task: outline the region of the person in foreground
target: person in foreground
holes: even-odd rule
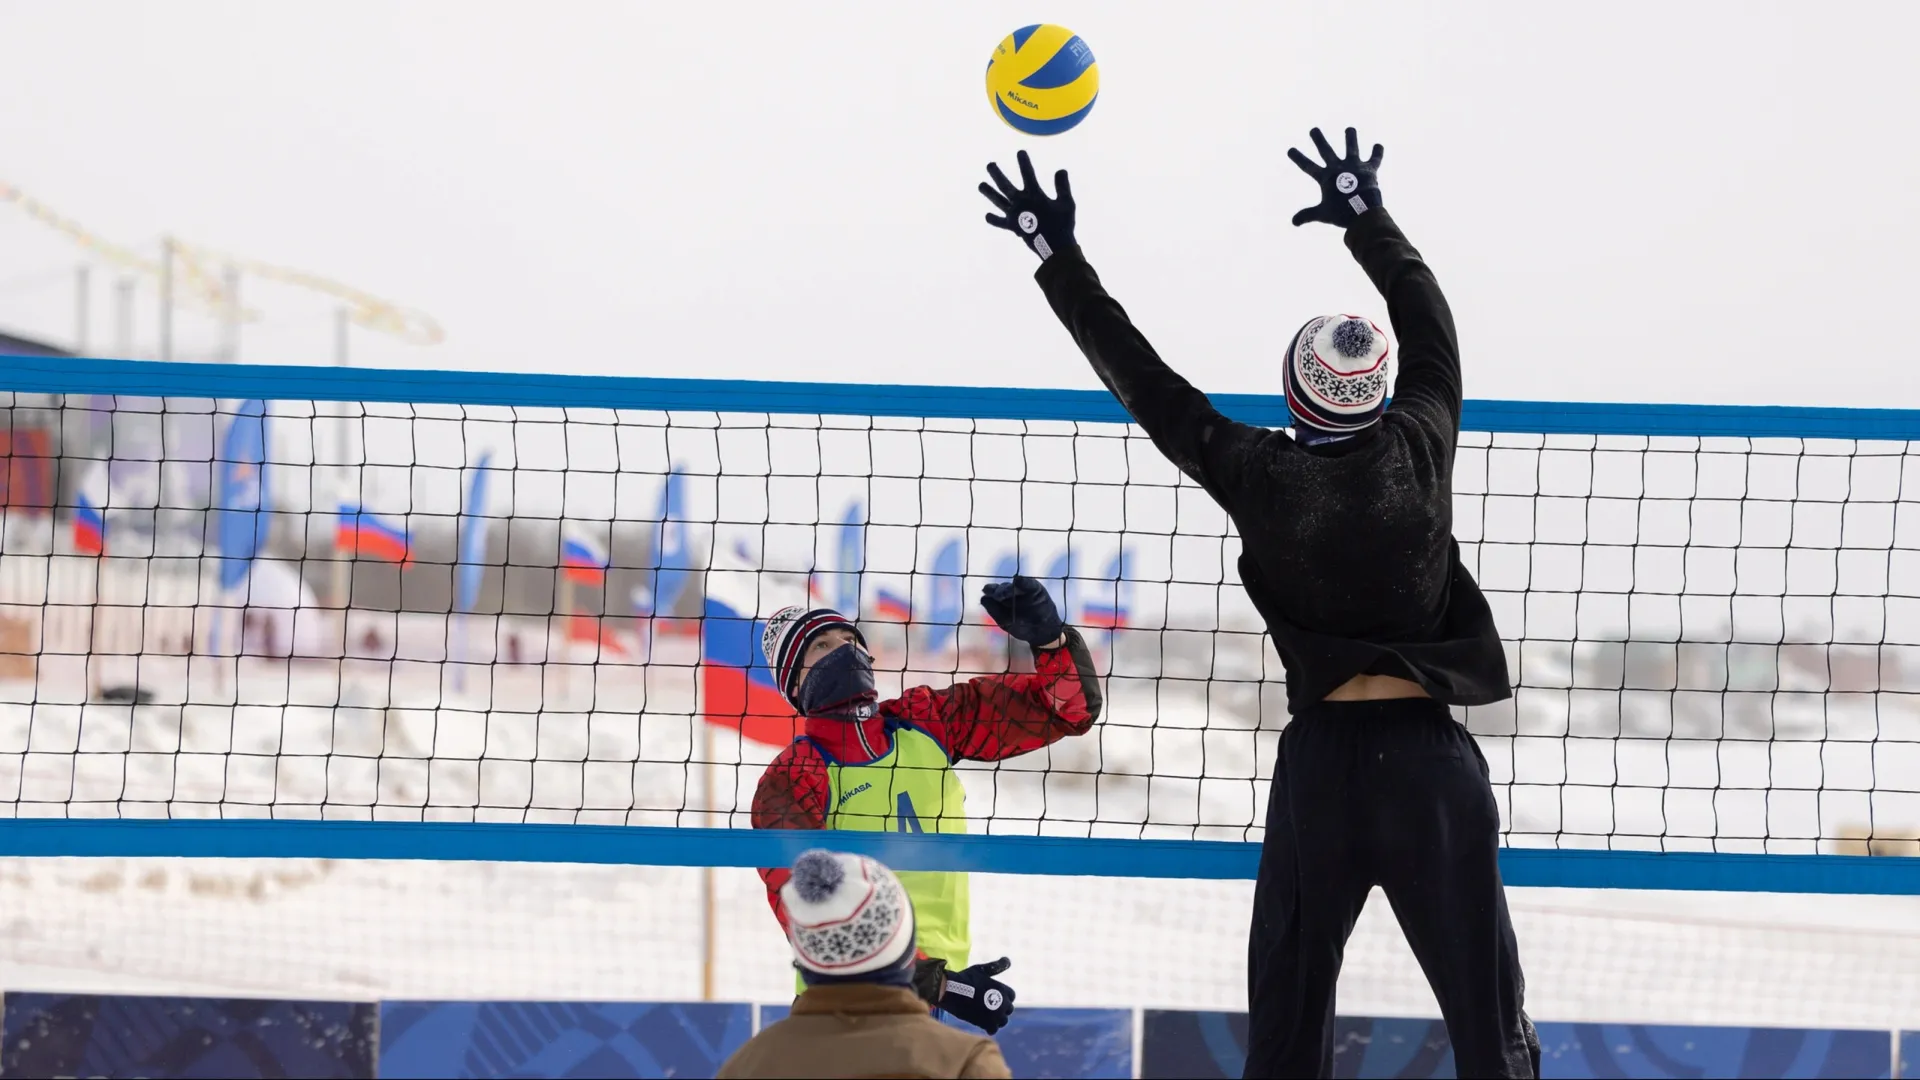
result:
[[[786,607],[768,619],[762,650],[783,694],[805,721],[804,733],[778,755],[761,776],[750,810],[754,828],[966,833],[965,791],[952,764],[957,760],[997,761],[1044,748],[1067,736],[1085,734],[1101,713],[1102,695],[1088,648],[1077,631],[1064,623],[1046,589],[1035,579],[1016,576],[1011,582],[988,584],[981,605],[1000,628],[1033,648],[1033,672],[979,677],[942,689],[916,687],[889,701],[878,701],[871,657],[858,627],[831,608]],[[1011,966],[1006,957],[969,967],[969,887],[965,873],[902,871],[898,876],[917,907],[918,945],[914,984],[928,1004],[993,1034],[1005,1024],[1013,1009],[1015,992],[996,978]],[[760,869],[776,919],[790,932],[786,868]]]
[[[1011,1074],[996,1043],[987,1036],[970,1034],[937,1021],[914,988],[916,919],[913,903],[897,876],[871,858],[812,849],[798,858],[781,890],[788,936],[805,988],[793,1004],[790,1015],[758,1032],[726,1061],[716,1075],[720,1078],[908,1077],[923,1078],[1010,1078]]]
[[[1018,187],[994,164],[980,189],[996,209],[986,220],[1019,236],[1042,260],[1036,276],[1047,299],[1103,382],[1167,457],[1229,513],[1242,539],[1239,573],[1285,668],[1289,711],[1271,786],[1250,936],[1248,1077],[1331,1075],[1335,988],[1346,943],[1372,887],[1381,886],[1439,1002],[1461,1076],[1537,1076],[1539,1045],[1523,1009],[1523,977],[1497,862],[1499,820],[1485,759],[1448,706],[1489,704],[1512,696],[1505,654],[1488,605],[1452,538],[1451,480],[1462,406],[1461,371],[1451,313],[1432,272],[1381,204],[1379,145],[1363,160],[1352,128],[1342,156],[1314,129],[1320,164],[1293,149],[1289,156],[1321,188],[1321,199],[1292,220],[1333,224],[1382,296],[1400,345],[1398,382],[1388,405],[1389,343],[1380,325],[1339,313],[1310,318],[1293,336],[1280,361],[1294,435],[1235,422],[1166,365],[1102,284],[1073,238],[1075,207],[1065,171],[1056,174],[1056,197],[1047,197],[1022,151]]]

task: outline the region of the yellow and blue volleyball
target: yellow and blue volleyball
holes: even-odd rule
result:
[[[1028,135],[1055,135],[1077,126],[1090,112],[1098,93],[1098,68],[1090,48],[1081,38],[1065,28],[1050,24],[1035,24],[1014,31],[998,45],[986,69],[986,87],[998,115],[1010,126]]]

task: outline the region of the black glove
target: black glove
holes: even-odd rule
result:
[[[1064,633],[1065,625],[1049,593],[1040,582],[1032,578],[1016,575],[1011,582],[989,584],[984,587],[981,598],[981,605],[998,626],[1009,635],[1036,647],[1048,647]]]
[[[1023,150],[1016,155],[1023,186],[1016,189],[996,163],[986,167],[993,184],[982,182],[978,190],[1003,213],[986,215],[987,224],[1016,233],[1043,261],[1057,252],[1075,246],[1073,234],[1075,211],[1067,171],[1058,170],[1055,179],[1057,198],[1048,198],[1040,186],[1027,153]]]
[[[945,973],[944,991],[939,1007],[950,1014],[979,1028],[990,1036],[1005,1026],[1014,1010],[1015,990],[993,977],[1010,968],[1010,960],[1004,957],[995,961],[970,967],[959,972]]]
[[[1319,183],[1322,193],[1322,201],[1295,214],[1291,223],[1298,226],[1310,221],[1319,221],[1345,228],[1351,226],[1364,212],[1382,205],[1377,173],[1384,154],[1382,145],[1375,144],[1370,159],[1360,161],[1355,128],[1345,130],[1346,153],[1344,157],[1337,157],[1319,129],[1315,128],[1309,133],[1326,165],[1318,165],[1297,149],[1289,149],[1288,156],[1299,168]]]

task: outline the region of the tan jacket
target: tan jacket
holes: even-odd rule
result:
[[[1011,1073],[993,1039],[963,1032],[933,1019],[925,1003],[912,990],[871,984],[836,984],[811,987],[796,1000],[788,1017],[763,1029],[732,1055],[717,1073],[719,1080],[846,1078],[864,1080],[884,1078],[1010,1080]]]

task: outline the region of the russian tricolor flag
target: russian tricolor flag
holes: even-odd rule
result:
[[[356,505],[343,504],[340,509],[335,544],[342,552],[400,563],[405,567],[411,565],[410,539],[404,528],[390,524]]]
[[[102,462],[89,471],[78,492],[72,521],[74,547],[77,553],[84,555],[100,555],[104,553],[105,509],[107,504],[109,488],[107,466]]]
[[[631,657],[631,653],[627,646],[614,631],[608,628],[601,617],[583,614],[574,614],[568,620],[570,641],[596,644],[603,654],[623,658]]]
[[[802,722],[782,694],[761,652],[761,639],[766,623],[758,614],[763,608],[770,613],[783,605],[762,599],[763,584],[756,570],[709,570],[701,629],[700,713],[708,722],[738,730],[744,738],[779,748],[792,742],[802,733]]]
[[[911,599],[885,589],[877,589],[875,601],[875,614],[882,619],[903,623],[911,622],[912,608]]]
[[[610,559],[599,546],[591,541],[575,535],[563,535],[561,550],[561,567],[564,574],[570,581],[589,586],[604,586]]]

